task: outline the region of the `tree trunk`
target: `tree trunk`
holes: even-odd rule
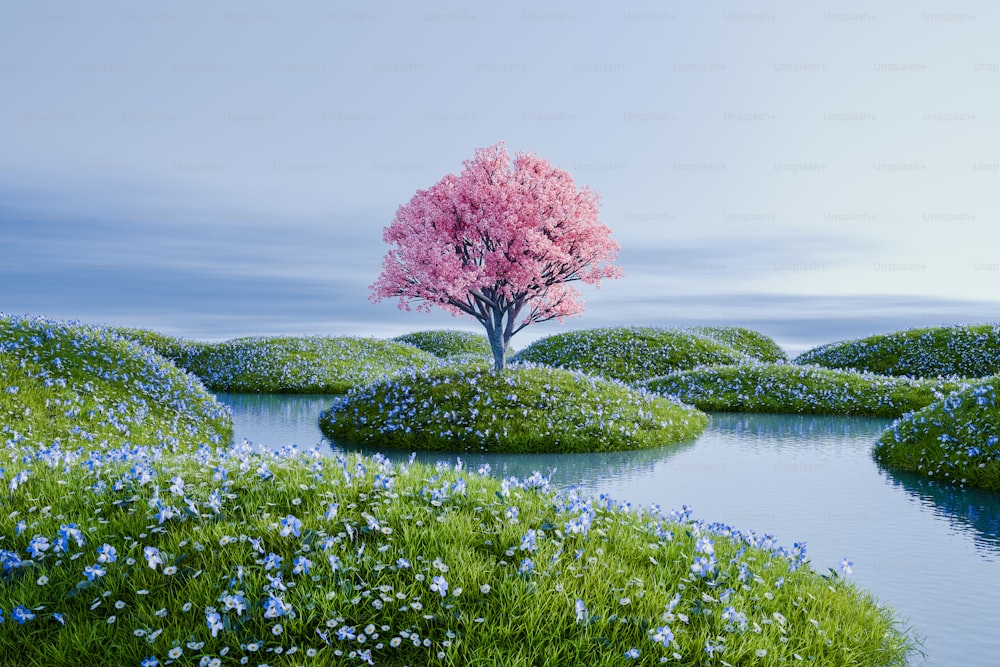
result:
[[[506,364],[506,346],[503,339],[503,329],[500,327],[487,328],[488,337],[493,355],[496,370],[502,370]]]

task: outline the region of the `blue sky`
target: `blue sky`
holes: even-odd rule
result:
[[[588,309],[580,318],[528,328],[513,344],[570,328],[625,324],[675,325],[740,324],[757,327],[793,351],[831,340],[906,327],[1000,319],[1000,214],[995,200],[1000,182],[1000,53],[995,39],[1000,7],[984,2],[793,3],[783,2],[468,3],[196,2],[44,2],[5,8],[0,38],[0,312],[146,327],[203,340],[260,334],[394,334],[442,326],[475,329],[474,321],[399,311],[393,303],[371,304],[367,296],[386,249],[380,235],[399,205],[495,141],[542,155],[603,196],[602,218],[622,246],[624,278],[584,292]]]

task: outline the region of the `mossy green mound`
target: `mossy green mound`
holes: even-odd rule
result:
[[[534,342],[515,356],[514,361],[525,361],[556,367],[577,370],[631,383],[702,365],[733,364],[746,361],[746,357],[732,348],[709,338],[688,331],[645,327],[621,327],[581,330],[553,335]]]
[[[451,330],[430,330],[409,333],[395,338],[392,340],[413,346],[442,358],[462,358],[466,357],[492,359],[492,354],[489,342],[485,335],[465,331]]]
[[[0,554],[0,603],[6,620],[0,638],[0,654],[22,665],[158,665],[355,665],[622,665],[628,653],[640,655],[637,664],[716,664],[720,658],[733,665],[804,661],[827,666],[903,664],[911,646],[891,612],[838,574],[813,572],[799,551],[777,547],[771,537],[692,520],[686,513],[632,512],[612,501],[550,491],[542,475],[500,481],[448,465],[396,467],[381,457],[337,459],[317,455],[266,455],[235,447],[180,457],[157,450],[116,455],[51,453],[34,457],[6,450],[7,477],[24,479],[5,500],[0,529],[5,538]]]
[[[695,437],[707,424],[707,416],[688,407],[599,378],[558,369],[514,367],[499,372],[481,367],[431,369],[389,377],[352,391],[321,417],[320,428],[330,438],[371,446],[415,450],[438,450],[524,452],[558,452],[603,451],[655,447]]]
[[[179,362],[202,379],[210,389],[218,391],[283,393],[342,393],[353,387],[369,382],[380,376],[416,366],[439,363],[439,359],[430,353],[399,342],[366,338],[344,337],[248,337],[212,344],[202,343]]]
[[[902,378],[787,364],[752,364],[739,366],[718,366],[680,372],[645,382],[644,387],[659,394],[672,396],[706,411],[820,414],[851,416],[895,417],[928,405],[946,394],[968,385],[956,382],[927,379]]]
[[[10,447],[42,444],[65,448],[88,447],[144,446],[153,443],[166,443],[187,449],[206,443],[228,442],[232,431],[231,416],[197,380],[150,350],[105,329],[34,319],[0,316],[0,434]]]
[[[1000,493],[1000,400],[997,395],[1000,388],[1000,378],[991,378],[952,394],[896,421],[880,438],[873,450],[874,458],[884,467],[921,474],[937,480],[977,487]]]
[[[854,340],[832,343],[809,350],[798,357],[794,362],[802,364],[814,364],[835,368],[851,368],[885,375],[983,377],[1000,373],[1000,325],[974,325],[913,329]]]
[[[734,349],[753,359],[763,362],[778,362],[787,360],[787,356],[783,349],[771,338],[757,331],[745,327],[729,326],[710,326],[708,327],[695,327],[691,331],[717,341]]]

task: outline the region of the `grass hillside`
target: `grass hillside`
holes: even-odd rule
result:
[[[686,370],[703,365],[742,363],[747,357],[727,345],[701,335],[684,330],[641,327],[622,327],[580,330],[553,335],[534,342],[515,356],[513,361],[523,361],[555,367],[576,370],[626,382],[633,383],[680,370]]]
[[[850,368],[879,374],[924,377],[948,376],[969,377],[983,377],[1000,373],[1000,326],[988,324],[913,329],[824,345],[805,352],[794,361],[799,364],[814,364],[832,368]]]
[[[155,450],[147,454],[8,456],[7,477],[24,481],[13,486],[0,519],[1,604],[5,620],[0,639],[0,656],[17,656],[15,664],[78,667],[82,656],[93,665],[379,665],[604,666],[634,664],[769,664],[801,661],[826,665],[902,665],[911,646],[891,612],[837,573],[812,571],[801,547],[781,548],[772,537],[693,520],[686,512],[630,511],[625,504],[550,491],[543,475],[500,480],[455,466],[394,466],[383,458],[328,458],[317,454],[258,454],[242,448],[221,449],[187,457]]]
[[[672,396],[706,411],[819,414],[853,416],[895,417],[923,407],[946,394],[968,385],[956,382],[928,379],[902,378],[787,364],[750,364],[738,366],[718,366],[680,372],[647,381],[643,386],[659,394]]]
[[[203,444],[228,442],[232,431],[230,414],[193,376],[177,368],[151,350],[105,329],[33,319],[0,316],[0,433],[7,437],[9,444],[41,444],[70,449],[77,447],[108,447],[126,443],[131,446],[145,446],[155,443],[170,443],[173,447],[190,448]]]
[[[759,332],[745,327],[725,326],[715,326],[711,327],[695,327],[691,331],[715,340],[736,350],[755,360],[768,363],[786,361],[787,356],[783,349],[771,338]]]

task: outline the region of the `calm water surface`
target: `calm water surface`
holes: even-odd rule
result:
[[[805,540],[814,570],[834,569],[844,556],[854,562],[853,580],[899,611],[906,624],[923,638],[926,658],[914,660],[914,665],[1000,665],[1000,495],[932,483],[921,477],[883,471],[870,458],[869,449],[889,420],[788,416],[714,414],[709,428],[696,441],[652,451],[567,455],[470,455],[461,457],[472,467],[488,461],[496,474],[525,476],[535,470],[554,471],[553,482],[564,486],[574,484],[639,505],[658,504],[667,509],[690,505],[698,517],[777,536],[782,545]],[[324,451],[366,451],[325,440],[316,425],[320,411],[329,407],[334,397],[219,394],[219,399],[233,408],[235,438],[273,449],[294,443],[305,449],[320,443]],[[455,453],[418,455],[423,461],[454,460]],[[406,459],[409,453],[382,452],[393,458]]]

